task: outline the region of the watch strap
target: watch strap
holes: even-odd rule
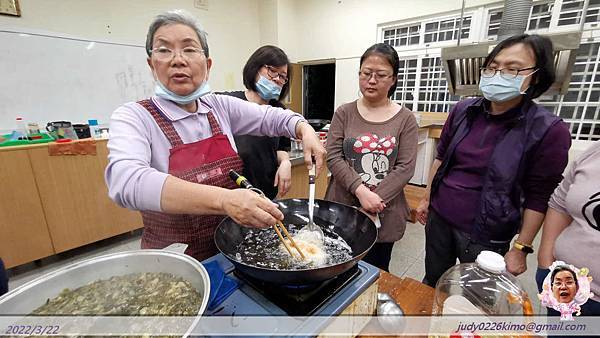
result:
[[[531,245],[525,244],[521,242],[517,241],[515,241],[513,247],[517,249],[526,253],[533,253],[534,251],[533,247]]]

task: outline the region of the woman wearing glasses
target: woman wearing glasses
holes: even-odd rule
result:
[[[268,198],[273,199],[278,195],[283,196],[289,191],[291,184],[291,163],[289,159],[290,142],[289,138],[247,135],[236,135],[234,138],[238,153],[243,162],[244,168],[243,173],[254,186],[262,190]],[[279,47],[267,45],[259,48],[249,58],[243,69],[243,83],[247,90],[222,93],[262,105],[268,104],[274,107],[286,108],[281,102],[286,95],[289,88],[288,84],[290,65],[287,55]]]
[[[508,271],[516,275],[526,271],[526,253],[533,253],[532,242],[542,223],[550,195],[561,179],[561,175],[567,163],[567,156],[571,138],[567,126],[557,117],[533,101],[550,87],[555,78],[552,45],[549,39],[541,36],[525,34],[511,37],[499,43],[485,59],[479,85],[484,98],[465,99],[454,106],[443,129],[436,158],[431,169],[427,194],[417,209],[418,220],[426,226],[426,273],[424,281],[433,287],[441,275],[456,262],[457,257],[461,262],[473,262],[481,250],[491,250],[504,255]],[[511,241],[518,232],[518,237],[509,251]]]
[[[390,100],[396,89],[399,66],[399,58],[393,47],[381,43],[374,45],[367,49],[360,59],[359,86],[362,95],[359,99],[341,106],[335,111],[327,139],[327,164],[332,175],[326,194],[326,199],[359,207],[367,212],[378,216],[382,224],[377,242],[369,252],[364,260],[388,272],[393,243],[403,237],[409,212],[403,189],[414,173],[417,144],[417,123],[412,111]]]
[[[570,303],[574,299],[579,287],[578,284],[577,276],[574,271],[569,268],[565,266],[561,266],[554,269],[551,276],[551,283],[552,291],[553,295],[558,302],[563,303]]]
[[[311,127],[297,114],[291,111],[264,105],[253,104],[228,96],[211,94],[207,82],[212,63],[205,34],[193,17],[183,11],[173,11],[157,16],[150,26],[146,41],[147,61],[156,81],[155,96],[135,103],[128,103],[118,108],[110,118],[109,161],[105,176],[111,198],[121,206],[141,211],[144,224],[141,248],[162,248],[174,242],[188,243],[187,253],[200,261],[217,253],[213,238],[215,228],[225,214],[242,224],[258,227],[268,227],[284,217],[275,204],[248,190],[238,189],[228,176],[230,169],[241,170],[242,163],[235,150],[233,134],[245,134],[295,137],[303,140],[307,165],[311,165],[311,155],[316,157],[318,171],[322,165],[325,151]]]

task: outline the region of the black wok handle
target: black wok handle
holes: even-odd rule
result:
[[[229,170],[229,177],[239,186],[246,189],[253,189],[254,187],[244,176],[240,174],[233,170]]]
[[[229,173],[230,178],[239,186],[242,188],[248,189],[256,193],[262,197],[267,198],[265,194],[259,189],[255,187],[242,175],[233,170],[230,170]]]

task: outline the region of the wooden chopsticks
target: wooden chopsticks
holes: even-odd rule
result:
[[[294,256],[290,247],[286,242],[278,226],[283,230],[285,236],[289,239],[290,243],[294,249],[298,250],[297,251],[300,255],[302,259],[306,258],[291,236],[288,232],[286,228],[281,221],[277,221],[277,223],[273,225],[273,227],[277,234],[280,240],[283,244],[288,252],[292,257]]]
[[[297,250],[300,255],[302,259],[307,259],[306,258],[300,249],[296,244],[281,221],[277,221],[277,223],[273,225],[273,227],[277,234],[280,240],[283,244],[288,252],[293,258],[292,250],[286,242],[278,226],[283,230],[284,234],[289,240],[293,248]],[[229,177],[239,186],[243,188],[248,189],[253,191],[263,198],[269,200],[261,190],[252,186],[245,177],[233,170],[229,170]]]

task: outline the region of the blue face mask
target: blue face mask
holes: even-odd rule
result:
[[[259,74],[259,79],[256,83],[257,90],[260,97],[267,101],[280,99],[279,98],[282,88],[277,85],[263,76]]]
[[[526,91],[521,92],[521,87],[525,79],[533,74],[533,73],[526,75],[518,75],[512,79],[507,79],[501,76],[497,73],[491,77],[487,77],[481,76],[479,87],[485,98],[493,102],[502,102],[507,101],[525,93]]]
[[[156,80],[155,91],[156,96],[168,100],[173,101],[179,104],[188,104],[193,102],[199,98],[211,92],[210,86],[206,80],[193,92],[187,95],[183,96],[177,94],[171,91],[167,88],[158,80]]]

